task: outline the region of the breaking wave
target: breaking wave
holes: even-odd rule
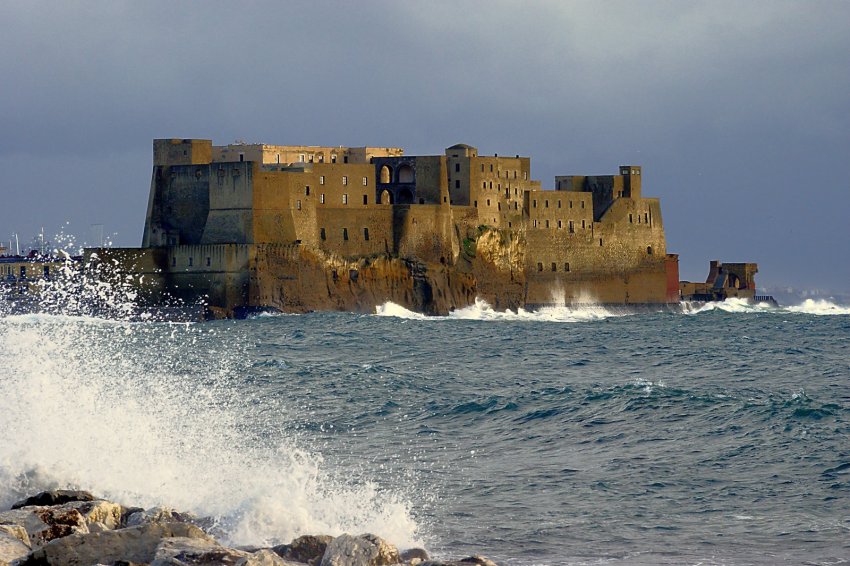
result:
[[[686,302],[682,303],[682,313],[691,315],[715,311],[720,311],[730,313],[755,313],[776,311],[777,309],[768,303],[751,303],[747,299],[737,298],[729,298],[725,300],[717,302],[695,303]]]
[[[792,312],[817,315],[850,315],[850,307],[838,305],[826,300],[819,300],[807,299],[801,305],[787,307],[788,311]]]
[[[717,311],[729,313],[743,313],[747,314],[760,313],[793,313],[813,315],[850,315],[850,307],[838,305],[827,300],[818,300],[808,299],[799,305],[793,306],[774,306],[768,303],[752,303],[740,298],[730,298],[721,302],[699,303],[682,303],[682,313],[691,315]]]
[[[426,315],[409,310],[395,303],[389,301],[377,307],[376,308],[376,315],[384,317],[392,317],[411,320],[424,320],[429,318]]]
[[[499,311],[480,298],[476,298],[475,304],[453,311],[447,316],[427,316],[407,309],[392,302],[388,302],[376,308],[376,316],[393,317],[410,320],[462,320],[559,322],[568,323],[592,321],[630,314],[626,313],[615,312],[597,304],[586,304],[571,306],[557,306],[545,307],[535,310],[526,310],[521,308],[516,311],[509,310]]]
[[[289,407],[277,396],[263,396],[245,387],[246,342],[233,325],[111,321],[77,313],[86,309],[69,308],[70,314],[61,314],[60,305],[73,304],[61,289],[45,288],[42,299],[60,313],[0,316],[0,506],[44,489],[81,488],[123,503],[145,507],[164,505],[212,518],[223,539],[233,544],[270,545],[288,541],[302,534],[374,532],[402,546],[422,545],[406,499],[366,479],[355,479],[326,464],[321,454],[304,447],[298,436],[287,427]],[[97,303],[105,303],[119,314],[134,312],[132,295],[96,284]]]

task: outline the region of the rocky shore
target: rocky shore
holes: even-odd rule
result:
[[[9,511],[0,511],[0,566],[87,566],[96,565],[119,566],[306,566],[377,566],[392,565],[421,566],[496,566],[494,562],[481,556],[472,556],[458,560],[434,560],[421,548],[400,550],[392,544],[372,534],[330,536],[326,535],[306,535],[297,538],[290,543],[267,548],[241,547],[233,548],[222,545],[209,534],[211,521],[164,507],[148,509],[130,507],[95,497],[86,491],[57,490],[40,493],[14,504]]]

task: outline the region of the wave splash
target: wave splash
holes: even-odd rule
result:
[[[773,306],[767,303],[753,303],[741,298],[730,298],[720,302],[700,303],[682,303],[682,313],[688,315],[692,315],[717,311],[729,313],[743,313],[747,314],[758,313],[792,313],[814,315],[850,315],[850,307],[838,305],[827,300],[818,300],[808,299],[799,305],[779,307]]]
[[[790,306],[786,309],[791,312],[818,315],[850,315],[850,306],[841,306],[824,299],[820,300],[806,299],[802,304],[795,306]]]
[[[288,541],[301,534],[374,532],[402,546],[422,546],[408,501],[369,482],[339,477],[324,462],[321,455],[303,448],[286,428],[284,402],[250,397],[239,367],[244,351],[232,350],[233,336],[222,336],[214,325],[148,323],[103,320],[85,316],[33,314],[0,317],[0,482],[0,504],[7,506],[26,495],[51,488],[82,488],[126,504],[147,507],[164,505],[210,517],[230,544],[270,545]]]
[[[619,316],[623,316],[627,313],[618,313],[607,309],[600,305],[592,303],[583,303],[579,305],[564,305],[545,307],[536,310],[530,311],[521,308],[516,311],[509,310],[501,311],[496,310],[484,300],[476,297],[475,304],[453,311],[447,316],[428,316],[411,311],[390,301],[376,308],[376,315],[384,317],[394,317],[407,320],[430,320],[434,321],[459,320],[506,321],[578,322],[594,321]]]

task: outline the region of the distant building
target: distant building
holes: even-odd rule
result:
[[[337,309],[368,310],[388,299],[432,314],[464,306],[479,296],[502,308],[590,301],[612,304],[662,304],[678,301],[678,256],[667,254],[659,200],[643,197],[641,167],[623,165],[615,176],[556,176],[554,190],[543,190],[539,181],[532,180],[530,157],[481,156],[475,146],[453,145],[440,155],[406,157],[400,148],[291,146],[256,144],[213,145],[208,139],[154,139],[154,161],[142,250],[102,250],[111,257],[123,257],[127,268],[146,273],[156,292],[168,292],[188,298],[204,297],[223,313],[266,308],[289,310]]]

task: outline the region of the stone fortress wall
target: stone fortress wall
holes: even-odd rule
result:
[[[554,190],[542,190],[540,182],[532,179],[530,157],[479,156],[477,149],[460,143],[435,156],[405,156],[400,148],[360,148],[250,144],[215,146],[207,139],[154,139],[154,163],[142,246],[154,260],[139,261],[139,253],[127,253],[149,273],[153,287],[187,298],[207,296],[211,306],[231,315],[237,309],[272,308],[299,311],[319,309],[370,310],[388,299],[424,312],[439,313],[471,303],[477,295],[502,308],[595,300],[615,304],[662,304],[679,300],[668,282],[677,279],[676,257],[667,255],[659,200],[642,196],[640,166],[621,166],[618,176],[557,176]]]

